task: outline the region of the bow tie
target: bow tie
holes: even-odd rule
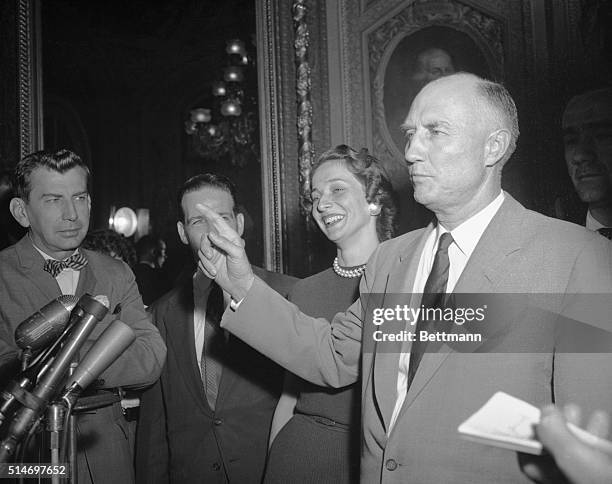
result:
[[[87,265],[88,261],[82,253],[77,253],[61,261],[52,259],[47,259],[44,264],[43,269],[49,273],[55,278],[61,272],[66,268],[70,268],[76,270],[80,270]]]
[[[596,231],[598,232],[605,237],[612,240],[612,228],[601,228]]]

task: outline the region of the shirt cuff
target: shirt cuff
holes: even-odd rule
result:
[[[244,297],[238,301],[236,301],[232,298],[231,298],[229,307],[233,312],[237,311],[239,307],[242,303],[244,301]]]

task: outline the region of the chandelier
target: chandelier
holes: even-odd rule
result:
[[[227,42],[226,51],[228,58],[227,65],[223,71],[223,79],[212,84],[212,107],[198,107],[191,110],[185,124],[185,131],[190,137],[194,151],[200,156],[206,158],[220,158],[228,156],[231,164],[244,167],[250,159],[259,159],[257,102],[256,97],[256,82],[253,72],[253,61],[247,52],[244,44],[241,40],[235,39]]]

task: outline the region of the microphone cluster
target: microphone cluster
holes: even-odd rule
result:
[[[0,438],[0,463],[8,462],[26,435],[31,432],[41,419],[50,404],[57,401],[62,402],[70,409],[84,389],[112,364],[135,339],[135,334],[130,327],[118,320],[114,321],[100,336],[71,375],[67,377],[71,363],[76,360],[79,351],[95,327],[107,315],[109,304],[107,297],[85,294],[80,299],[73,296],[62,296],[52,301],[20,324],[15,331],[15,339],[17,346],[30,356],[34,352],[39,352],[37,356],[4,390],[0,396]]]

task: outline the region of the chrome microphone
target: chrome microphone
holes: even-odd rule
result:
[[[28,395],[29,399],[29,406],[23,406],[16,412],[4,437],[0,443],[0,463],[7,462],[13,455],[17,446],[38,421],[44,412],[49,402],[55,398],[66,373],[71,363],[97,323],[105,317],[108,311],[109,302],[107,296],[99,296],[93,297],[86,293],[79,300],[72,312],[69,322],[71,329],[63,345],[45,372],[40,376],[36,385]]]
[[[85,356],[78,365],[73,374],[69,377],[65,392],[61,398],[66,401],[71,405],[75,402],[79,395],[111,365],[132,343],[136,336],[133,330],[126,324],[119,320],[115,320],[100,336]]]
[[[14,333],[16,345],[21,349],[29,349],[33,351],[44,348],[53,342],[63,331],[68,323],[72,311],[80,299],[73,295],[62,295],[49,303],[18,325]]]

